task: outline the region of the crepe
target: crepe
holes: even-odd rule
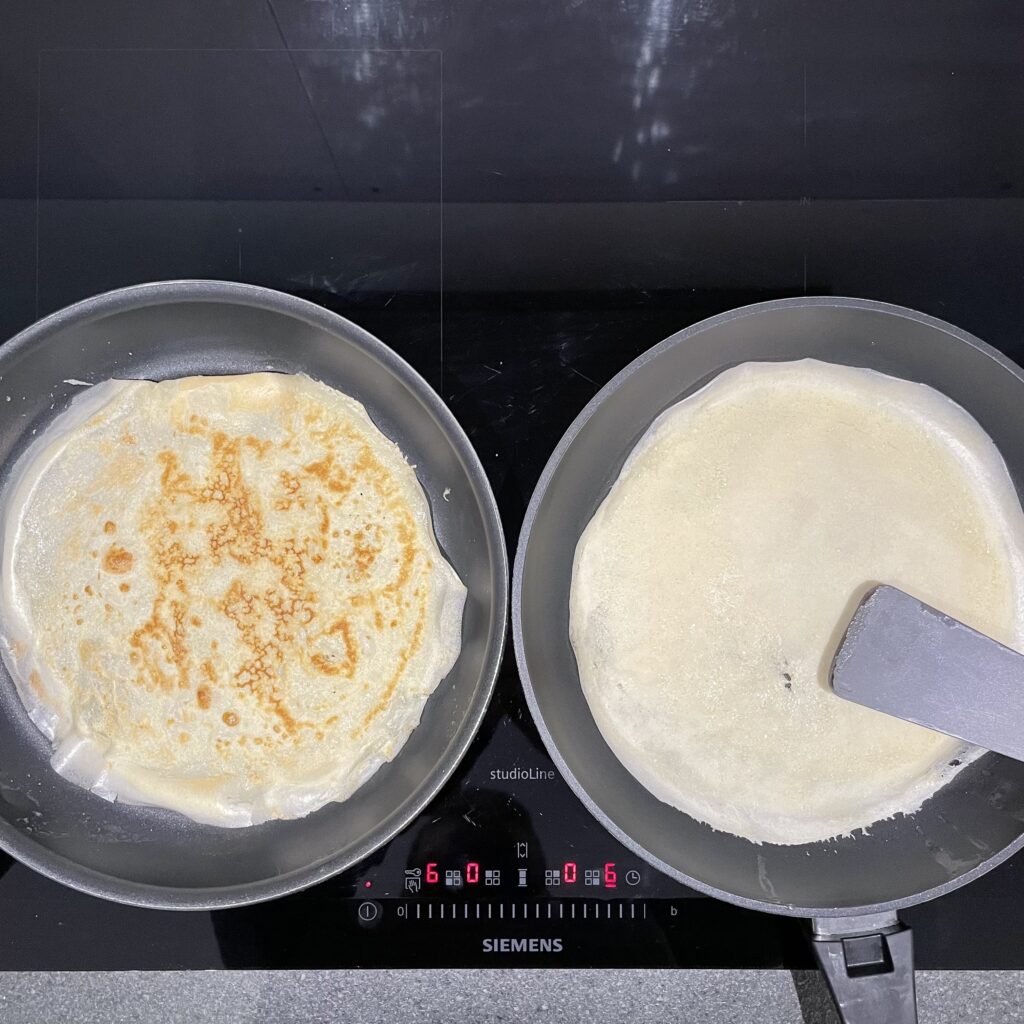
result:
[[[874,584],[889,582],[1018,650],[1024,641],[1024,514],[1002,458],[979,424],[948,398],[925,386],[865,370],[807,360],[790,363],[748,363],[731,369],[662,414],[637,445],[577,544],[570,595],[570,633],[586,698],[605,740],[629,771],[657,797],[717,829],[760,843],[802,844],[843,836],[899,813],[910,814],[978,753],[954,739],[842,700],[828,686],[831,661],[856,604]]]
[[[206,824],[237,826],[300,816],[351,794],[405,744],[427,700],[459,656],[465,588],[437,548],[426,496],[398,447],[381,433],[357,401],[306,376],[260,373],[245,376],[195,377],[161,382],[110,380],[81,395],[32,445],[15,467],[3,498],[3,584],[0,617],[4,659],[32,720],[54,744],[53,767],[69,779],[108,799],[167,807]]]

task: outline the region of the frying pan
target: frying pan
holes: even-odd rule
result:
[[[555,449],[531,498],[517,551],[513,581],[513,633],[519,669],[529,704],[547,748],[564,777],[592,813],[613,835],[659,870],[697,890],[740,905],[772,913],[813,918],[819,956],[837,996],[852,1021],[860,1011],[886,1015],[863,1019],[912,1020],[913,992],[909,932],[902,931],[893,911],[947,893],[993,868],[1024,845],[1024,763],[989,753],[961,772],[915,814],[881,822],[852,837],[798,846],[759,845],[710,828],[653,797],[622,765],[602,738],[582,691],[568,633],[571,568],[578,538],[616,479],[626,457],[659,413],[731,366],[749,360],[789,360],[807,357],[872,369],[930,385],[972,412],[1002,453],[1020,495],[1024,486],[1024,376],[1020,368],[983,342],[943,322],[897,306],[847,298],[799,298],[752,305],[706,320],[663,341],[624,369],[587,405]]]
[[[0,848],[58,881],[96,895],[149,907],[204,909],[248,904],[298,890],[330,876],[361,860],[403,828],[439,790],[467,748],[488,704],[503,649],[507,595],[507,563],[501,526],[492,492],[471,444],[440,398],[409,365],[364,330],[316,305],[263,288],[213,281],[176,281],[142,285],[97,296],[51,315],[0,347],[0,486],[23,447],[65,408],[79,387],[66,381],[100,381],[112,377],[160,379],[195,374],[229,374],[265,370],[306,373],[361,400],[378,427],[398,444],[413,466],[428,498],[439,544],[468,589],[461,652],[455,666],[427,703],[421,721],[399,754],[344,803],[332,803],[305,818],[232,830],[200,825],[172,812],[110,803],[66,781],[49,767],[50,745],[30,722],[6,673],[0,676]]]

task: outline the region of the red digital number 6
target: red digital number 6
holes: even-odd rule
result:
[[[439,876],[436,862],[431,862],[426,865],[426,870],[425,879],[427,883],[437,883],[439,880]]]
[[[604,887],[612,889],[617,887],[617,875],[614,862],[604,864]]]

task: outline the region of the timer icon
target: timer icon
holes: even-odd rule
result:
[[[624,877],[625,883],[631,886],[639,885],[641,878],[640,872],[634,869],[631,869],[625,873]]]

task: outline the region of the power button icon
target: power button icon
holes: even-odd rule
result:
[[[358,918],[364,924],[370,924],[378,919],[380,912],[380,905],[371,901],[363,901],[358,908]]]

